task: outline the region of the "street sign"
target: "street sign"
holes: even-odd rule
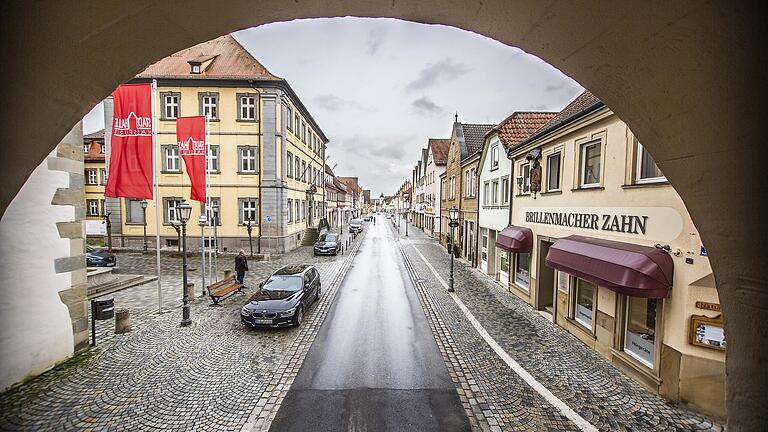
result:
[[[272,219],[271,215],[267,215],[266,217],[266,221],[269,222],[273,221],[272,220]]]

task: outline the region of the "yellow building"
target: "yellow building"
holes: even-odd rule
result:
[[[204,115],[208,118],[209,152],[207,160],[211,187],[210,191],[212,206],[207,215],[215,221],[220,250],[249,249],[247,222],[252,219],[254,252],[282,253],[299,245],[307,230],[316,227],[322,214],[324,153],[327,139],[286,80],[273,75],[229,34],[174,54],[150,66],[130,83],[157,82],[155,109],[158,120],[158,166],[162,247],[175,247],[177,243],[174,209],[184,198],[194,206],[188,229],[188,246],[195,248],[200,244],[198,218],[204,210],[204,204],[190,201],[189,180],[176,144],[176,117]],[[144,218],[140,200],[122,199],[118,208],[116,200],[108,200],[106,207],[120,212],[122,241],[127,246],[138,246],[142,243]],[[147,232],[153,245],[155,232],[155,202],[149,202],[146,211]],[[107,100],[104,113],[112,115],[111,100]],[[106,118],[107,129],[111,126],[111,118]]]
[[[105,166],[105,156],[104,129],[90,134],[83,136],[84,166],[84,178],[86,234],[89,239],[100,240],[107,234],[103,216],[105,212],[104,189],[107,178]]]

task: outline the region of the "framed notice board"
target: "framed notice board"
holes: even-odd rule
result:
[[[690,319],[690,338],[689,342],[693,345],[699,346],[707,348],[725,351],[726,347],[726,342],[723,325],[722,315],[713,318],[701,315],[692,315]]]

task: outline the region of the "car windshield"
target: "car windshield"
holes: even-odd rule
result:
[[[325,234],[320,237],[321,242],[322,241],[329,242],[335,242],[337,238],[336,234]]]
[[[302,278],[299,276],[272,276],[264,285],[262,288],[263,290],[272,291],[292,291],[290,292],[298,291],[302,289]]]
[[[358,225],[362,224],[362,220],[358,219],[352,219],[350,222],[350,224],[354,225]]]
[[[90,246],[86,246],[86,252],[95,252],[96,250],[96,249]]]

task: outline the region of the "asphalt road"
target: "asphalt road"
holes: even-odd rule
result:
[[[376,225],[367,222],[364,242],[338,293],[337,297],[271,427],[272,431],[470,431],[470,425],[427,322],[416,293],[406,272],[384,217],[379,217]]]

